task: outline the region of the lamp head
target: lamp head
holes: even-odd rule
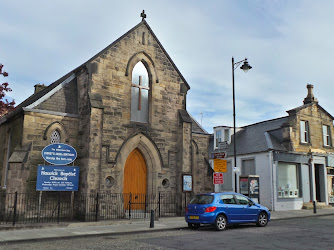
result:
[[[249,65],[246,57],[242,66],[239,68],[241,69],[246,73],[253,67]]]

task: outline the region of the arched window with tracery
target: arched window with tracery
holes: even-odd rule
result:
[[[132,74],[131,100],[131,121],[141,122],[148,123],[149,111],[149,82],[148,71],[144,65],[140,60],[133,69]]]
[[[51,133],[50,138],[50,143],[52,144],[59,143],[61,142],[61,138],[60,134],[58,130],[55,130]]]

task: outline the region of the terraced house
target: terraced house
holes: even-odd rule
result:
[[[308,206],[310,202],[317,201],[318,206],[323,205],[329,205],[334,203],[334,184],[333,180],[334,170],[333,125],[333,116],[320,106],[313,93],[313,85],[307,84],[308,93],[301,106],[288,111],[288,116],[261,122],[243,127],[237,129],[236,138],[237,171],[237,185],[239,191],[239,176],[259,175],[259,184],[260,202],[272,210],[283,210],[300,209],[304,206]],[[234,189],[233,157],[234,151],[233,136],[228,148],[227,181],[217,189],[230,191]],[[215,140],[231,140],[232,128],[221,126],[215,128]],[[215,151],[219,150],[217,144],[215,144]]]

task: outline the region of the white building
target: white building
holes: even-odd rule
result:
[[[313,85],[307,85],[308,94],[304,101],[304,105],[288,111],[288,116],[278,118],[242,127],[237,129],[236,138],[237,172],[237,191],[240,191],[239,186],[240,176],[255,175],[259,176],[260,203],[275,211],[284,210],[299,209],[313,201],[317,201],[318,205],[329,205],[334,203],[333,179],[334,175],[334,150],[332,142],[333,134],[333,117],[319,105],[313,94]],[[233,128],[225,126],[214,127],[214,145],[213,152],[219,152],[218,141],[228,141],[227,154],[227,170],[224,174],[224,184],[215,186],[215,191],[235,191],[234,155]]]

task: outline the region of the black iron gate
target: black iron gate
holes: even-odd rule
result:
[[[33,223],[80,221],[94,221],[118,219],[143,219],[150,218],[152,209],[156,217],[164,217],[183,216],[185,212],[185,207],[190,198],[191,194],[185,193],[174,194],[170,193],[144,194],[140,194],[94,193],[79,193],[75,194],[71,192],[47,192],[19,193],[0,193],[0,224]]]

